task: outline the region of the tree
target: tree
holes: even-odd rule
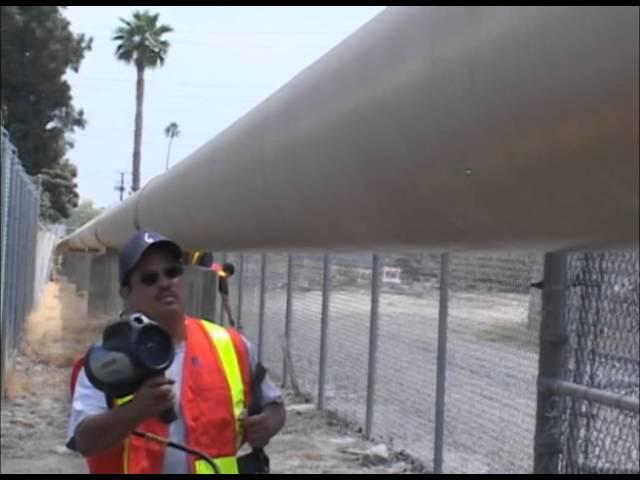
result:
[[[31,175],[43,174],[43,217],[48,220],[65,218],[77,202],[75,167],[64,157],[73,144],[70,135],[78,128],[84,128],[86,122],[82,110],[75,110],[70,86],[64,77],[69,68],[77,73],[86,52],[91,49],[91,40],[82,35],[75,35],[71,32],[69,21],[61,14],[64,7],[52,6],[1,6],[0,51],[0,109],[3,127],[7,130],[25,169]]]
[[[60,163],[51,169],[43,169],[39,175],[43,191],[43,197],[41,200],[41,217],[51,223],[57,223],[70,216],[72,209],[78,205],[77,183],[75,181],[77,174],[77,168],[65,158]]]
[[[170,155],[172,143],[174,138],[179,136],[180,132],[178,124],[176,122],[172,122],[165,128],[164,133],[169,139],[166,163],[166,170],[168,170],[169,166],[170,159]]]
[[[117,28],[113,40],[118,42],[115,53],[117,58],[125,63],[134,65],[137,72],[136,95],[136,106],[134,136],[132,179],[132,191],[137,191],[140,187],[141,143],[143,123],[144,82],[145,69],[158,67],[163,65],[170,45],[162,36],[173,31],[169,25],[158,25],[159,14],[152,14],[148,11],[135,11],[132,20],[119,19],[124,24]]]
[[[70,230],[78,229],[101,213],[104,209],[96,208],[92,200],[83,200],[73,211],[68,219],[65,223]]]

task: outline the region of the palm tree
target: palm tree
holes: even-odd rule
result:
[[[174,30],[171,26],[158,24],[159,14],[152,14],[148,11],[135,11],[131,20],[119,19],[123,24],[116,29],[113,39],[118,42],[115,54],[118,59],[128,64],[134,64],[137,72],[136,97],[136,106],[134,138],[132,178],[132,192],[138,191],[140,186],[141,143],[143,118],[144,83],[144,75],[145,69],[158,67],[163,65],[170,45],[162,36]]]
[[[168,170],[169,165],[171,148],[173,139],[179,136],[180,132],[178,124],[175,122],[171,122],[164,130],[165,135],[169,138],[169,142],[166,163],[166,170]]]

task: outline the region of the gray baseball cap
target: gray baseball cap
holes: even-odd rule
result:
[[[179,262],[182,257],[182,250],[177,244],[166,237],[156,232],[145,230],[141,230],[131,237],[125,244],[120,251],[119,258],[119,277],[120,285],[123,286],[126,281],[129,274],[136,266],[146,251],[151,247],[162,248],[176,258]]]

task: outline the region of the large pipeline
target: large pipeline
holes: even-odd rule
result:
[[[152,228],[173,238],[187,248],[244,249],[408,247],[479,248],[560,248],[565,246],[639,241],[639,7],[473,7],[392,7],[383,12],[231,126],[120,205],[108,211],[64,240],[61,247],[74,249],[117,248],[138,228]]]

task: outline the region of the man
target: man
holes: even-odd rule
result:
[[[198,266],[213,270],[215,272],[218,282],[218,291],[220,294],[222,305],[229,321],[229,325],[233,328],[237,328],[241,331],[241,327],[237,324],[233,314],[229,297],[229,289],[228,278],[232,276],[235,272],[235,268],[232,263],[226,262],[222,265],[214,263],[212,252],[196,252],[193,256],[192,262]]]
[[[229,295],[229,289],[228,278],[232,276],[235,272],[235,268],[233,264],[228,262],[225,262],[218,273],[218,291],[221,297],[221,301],[229,321],[229,325],[233,328],[238,328],[241,332],[241,328],[234,318],[231,307]]]
[[[92,473],[163,473],[167,474],[212,473],[206,463],[178,450],[164,447],[132,435],[133,430],[151,433],[205,453],[214,460],[223,473],[238,473],[236,455],[243,441],[255,448],[263,448],[284,425],[285,411],[280,392],[269,380],[263,382],[261,392],[262,414],[247,417],[246,412],[251,396],[251,377],[257,363],[252,345],[236,331],[186,316],[183,309],[182,254],[180,247],[168,239],[154,232],[143,231],[133,236],[121,251],[119,260],[120,292],[128,311],[141,313],[162,325],[173,338],[176,354],[174,362],[163,377],[156,377],[144,383],[130,401],[115,398],[110,407],[103,393],[94,388],[83,371],[79,374],[74,393],[68,431],[68,442],[87,458]],[[173,407],[179,417],[168,426],[158,419],[161,412]]]

